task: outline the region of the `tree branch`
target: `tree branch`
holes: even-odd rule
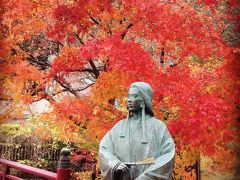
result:
[[[84,73],[88,78],[89,79],[92,81],[96,81],[95,76],[93,73],[89,73],[84,72]],[[91,76],[88,75],[90,74]],[[93,78],[93,79],[92,80],[92,78]]]
[[[129,30],[133,25],[134,24],[130,23],[121,35],[121,39],[123,40]]]
[[[79,69],[73,70],[69,69],[71,70],[66,70],[66,72],[85,72],[94,73],[94,70],[89,68],[84,68],[86,69]]]
[[[51,65],[48,60],[47,63],[45,62],[46,63],[38,61],[37,58],[35,58],[32,54],[28,53],[28,55],[31,57],[27,59],[30,61],[32,61],[41,66],[51,67]]]
[[[54,93],[50,95],[46,93],[41,97],[39,97],[39,98],[34,100],[33,102],[36,102],[41,100],[44,99],[48,100],[49,102],[54,101],[54,102],[56,101],[52,98],[55,96],[63,92],[66,92],[68,90],[66,89],[61,89],[63,90]]]
[[[75,70],[68,70],[65,72],[82,72],[86,74],[91,81],[93,77],[95,79],[96,79],[95,75],[95,71],[94,70],[89,68],[84,68],[86,69],[83,69],[79,70],[81,69]],[[90,78],[88,74],[90,74],[92,78]]]
[[[78,33],[74,32],[74,34],[79,41],[82,45],[86,45],[85,44],[81,38],[79,37]]]
[[[71,93],[75,96],[77,97],[78,96],[74,90],[69,86],[66,85],[59,80],[58,81],[58,77],[56,75],[54,78],[56,81],[57,82],[61,85],[59,86],[61,86],[66,89],[66,91],[70,92]]]
[[[90,19],[95,23],[100,26],[100,24],[94,17],[90,16]]]
[[[164,63],[164,59],[165,51],[163,46],[161,49],[160,59],[160,63],[163,64]]]
[[[93,74],[94,73],[96,80],[98,78],[100,74],[98,69],[96,67],[93,61],[91,60],[90,59],[89,63],[93,70]]]
[[[29,61],[33,61],[31,62],[35,63],[43,68],[50,67],[51,67],[51,65],[49,61],[48,60],[44,61],[37,61],[39,60],[35,57],[25,49],[24,48],[21,44],[18,44],[18,45],[22,51],[23,51],[27,53],[29,57],[27,57],[28,62]]]
[[[82,91],[95,84],[96,83],[92,83],[86,86],[86,87],[75,90],[75,92],[78,91]]]
[[[4,98],[0,97],[0,101],[13,101],[13,99],[11,98]]]

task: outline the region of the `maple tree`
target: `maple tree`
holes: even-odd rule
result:
[[[238,19],[237,4],[234,0],[228,1],[210,1],[206,0],[196,1],[164,1],[154,0],[150,1],[116,0],[70,0],[66,1],[62,0],[1,0],[2,4],[1,45],[1,91],[0,96],[2,101],[9,104],[7,110],[1,116],[1,121],[21,115],[30,103],[45,99],[51,103],[52,111],[39,117],[40,121],[49,122],[50,130],[45,129],[43,134],[41,128],[38,135],[42,135],[46,138],[53,134],[63,140],[84,143],[84,138],[100,139],[108,129],[120,119],[126,116],[126,96],[128,86],[135,81],[145,81],[151,84],[155,92],[154,107],[155,116],[165,121],[175,139],[178,151],[188,164],[192,164],[201,155],[212,157],[214,161],[220,163],[224,160],[225,170],[232,166],[239,140],[237,135],[238,129],[238,119],[239,75],[240,69],[237,60],[239,56],[238,35]],[[178,158],[176,162],[176,174],[189,178],[181,164],[182,159]],[[80,135],[79,130],[85,132]]]

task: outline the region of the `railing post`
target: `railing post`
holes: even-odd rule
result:
[[[7,176],[10,172],[10,167],[6,164],[4,164],[4,167],[2,179],[5,180],[6,180],[6,174]]]
[[[57,172],[57,180],[70,180],[70,167],[69,169],[70,165],[70,150],[66,148],[63,148],[60,153],[60,158],[58,167]]]

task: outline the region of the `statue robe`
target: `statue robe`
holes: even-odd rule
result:
[[[174,142],[165,124],[159,120],[153,117],[146,115],[146,131],[147,143],[143,144],[141,141],[142,133],[142,125],[141,120],[137,120],[130,117],[127,122],[127,126],[124,138],[119,136],[121,132],[124,127],[124,123],[126,119],[120,121],[108,132],[100,142],[99,153],[99,158],[101,171],[103,176],[105,180],[112,180],[112,169],[117,163],[122,162],[135,162],[147,159],[148,158],[154,157],[155,161],[155,164],[147,165],[137,165],[130,168],[132,179],[137,180],[152,180],[159,179],[157,180],[165,179],[163,180],[171,179],[173,169],[175,150]]]

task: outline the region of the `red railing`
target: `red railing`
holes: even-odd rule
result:
[[[4,159],[0,159],[0,163],[2,166],[2,172],[0,172],[0,174],[1,180],[7,180],[5,179],[12,180],[23,180],[23,179],[16,176],[10,174],[10,169],[14,169],[19,170],[23,172],[25,172],[29,174],[36,175],[37,177],[41,177],[46,179],[49,180],[69,180],[70,178],[70,174],[69,163],[70,159],[69,157],[70,153],[71,152],[65,149],[61,151],[61,157],[59,162],[59,166],[57,170],[57,173],[55,173],[45,170],[22,164]]]

